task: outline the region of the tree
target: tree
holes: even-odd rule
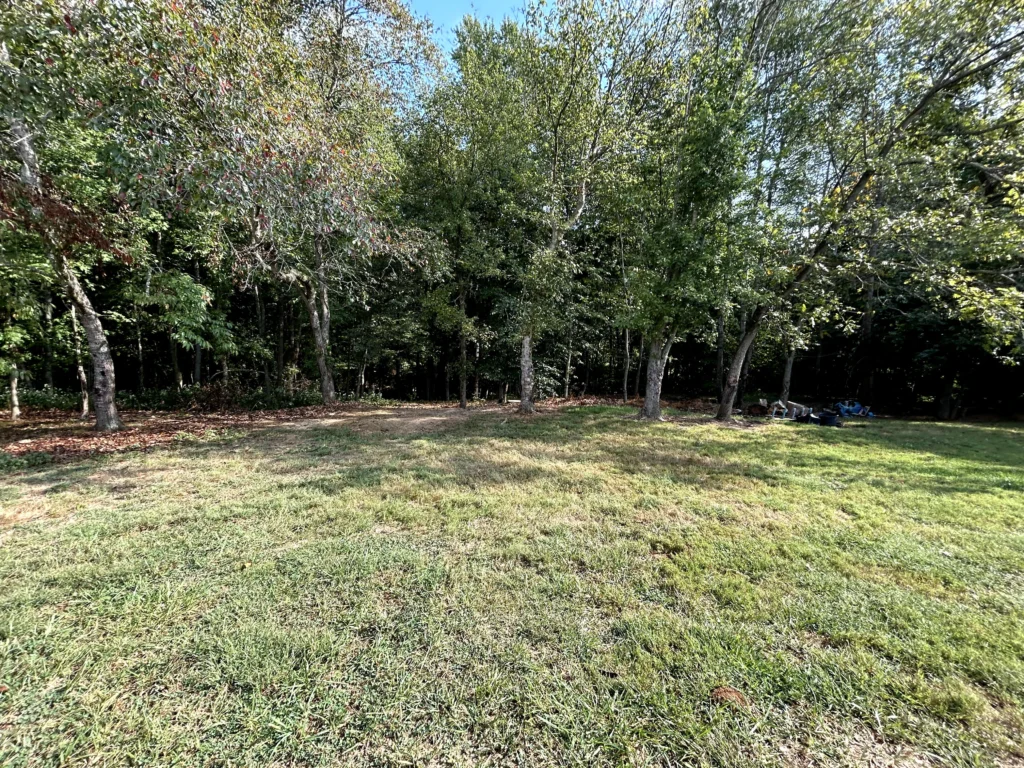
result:
[[[808,122],[819,127],[802,138],[806,143],[799,153],[786,150],[805,164],[805,175],[821,193],[789,212],[790,244],[763,265],[763,291],[731,361],[717,417],[722,420],[731,416],[743,362],[760,326],[771,314],[794,300],[804,283],[817,270],[829,270],[844,256],[860,211],[868,204],[866,192],[904,163],[919,161],[927,146],[926,117],[952,102],[970,103],[979,120],[987,113],[991,124],[1004,119],[1003,110],[990,101],[991,95],[977,90],[983,82],[1020,69],[1024,35],[1019,29],[1020,2],[945,6],[941,9],[913,5],[881,3],[845,8],[806,26],[817,36],[824,34],[843,55],[833,58],[830,65],[804,69],[799,86],[812,96],[816,110]],[[768,174],[764,182],[771,185],[775,174]],[[800,98],[801,110],[809,103]]]
[[[675,3],[584,1],[528,6],[517,53],[519,77],[529,84],[524,112],[531,132],[531,148],[538,171],[537,209],[531,214],[542,223],[547,236],[532,249],[520,269],[521,296],[518,314],[521,342],[521,413],[532,413],[534,380],[532,350],[535,337],[555,321],[558,305],[576,270],[571,251],[563,247],[566,236],[580,221],[600,172],[611,159],[633,147],[646,115],[657,107],[652,97],[661,70],[673,59],[684,37]]]
[[[454,71],[430,94],[423,111],[412,122],[409,139],[405,143],[405,214],[418,226],[431,234],[441,247],[438,274],[424,301],[440,329],[458,335],[460,407],[466,407],[469,366],[466,356],[467,343],[498,335],[482,323],[508,295],[508,277],[504,274],[525,246],[521,212],[530,206],[535,185],[534,170],[528,150],[529,137],[519,111],[525,96],[523,81],[509,76],[520,34],[516,25],[507,22],[499,28],[467,18],[457,31],[457,45],[453,53]]]

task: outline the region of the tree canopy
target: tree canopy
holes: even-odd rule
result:
[[[518,398],[525,413],[543,396],[644,396],[640,416],[658,419],[664,397],[713,397],[727,419],[750,393],[831,401],[851,397],[897,413],[1017,412],[1022,404],[1024,337],[1024,0],[932,3],[909,0],[564,0],[531,2],[501,22],[466,16],[448,52],[435,45],[432,25],[399,0],[318,0],[205,3],[33,0],[0,8],[0,109],[5,141],[0,163],[0,367],[8,376],[12,417],[30,392],[76,390],[103,429],[119,428],[118,402],[152,407],[205,400],[265,406],[371,395],[423,399]]]

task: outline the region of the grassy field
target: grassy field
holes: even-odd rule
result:
[[[826,766],[1024,766],[1024,430],[1017,426],[874,422],[839,430],[779,423],[725,427],[695,416],[644,425],[617,408],[586,408],[521,419],[506,411],[394,409],[183,440],[171,448],[56,464],[0,478],[0,766],[692,765]]]

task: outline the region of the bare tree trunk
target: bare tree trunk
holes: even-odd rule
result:
[[[11,421],[15,422],[19,420],[21,415],[18,396],[18,381],[19,371],[16,363],[12,361],[10,364],[9,377],[9,401]]]
[[[136,349],[138,364],[138,390],[140,394],[143,392],[145,379],[144,372],[144,353],[142,340],[141,329],[138,319],[138,315],[136,312]]]
[[[507,401],[507,384],[505,381],[501,381],[498,386],[498,392],[497,394],[499,404],[505,404]]]
[[[194,345],[194,358],[193,385],[197,387],[201,386],[202,380],[202,364],[203,350],[201,344],[197,341]],[[194,278],[197,285],[200,281],[200,272],[198,260],[195,265],[195,273]]]
[[[324,314],[324,306],[317,307],[317,296],[310,292],[305,291],[300,288],[300,293],[307,306],[314,339],[315,354],[320,375],[321,393],[323,401],[326,405],[336,400],[336,393],[329,358],[328,339],[329,327],[325,327],[325,322],[329,324],[329,315]]]
[[[285,340],[286,310],[287,306],[280,299],[280,294],[279,299],[276,305],[278,312],[278,321],[276,331],[275,358],[275,381],[278,387],[283,385],[285,373]]]
[[[480,400],[480,377],[479,373],[480,357],[480,344],[479,339],[474,339],[475,353],[474,378],[474,400]]]
[[[177,347],[177,344],[174,338],[169,333],[170,347],[170,354],[175,385],[179,390],[183,388],[183,378],[179,363]]]
[[[77,312],[73,303],[71,306],[71,313],[74,342],[75,356],[77,376],[80,387],[80,397],[81,401],[80,418],[84,420],[88,418],[90,405],[89,402],[89,389],[87,375],[82,361],[81,344],[77,319]]]
[[[736,394],[736,399],[738,407],[742,408],[746,388],[749,376],[749,370],[751,363],[754,348],[752,343],[748,349],[742,367],[739,382]]]
[[[322,255],[323,242],[318,237],[314,243],[316,262],[316,273],[312,278],[293,271],[282,276],[293,284],[307,308],[314,339],[315,354],[320,375],[321,393],[324,404],[330,404],[336,400],[336,393],[330,361],[330,325],[331,319],[327,280]]]
[[[726,381],[716,418],[720,420],[726,420],[731,417],[735,401],[743,366],[746,359],[747,353],[753,343],[764,315],[764,310],[760,308],[754,313],[753,320],[750,326],[742,336],[736,351],[733,356],[727,375]]]
[[[726,312],[724,306],[720,311],[717,320],[717,347],[716,370],[716,386],[720,402],[723,395],[724,387],[725,383],[724,378],[725,331]]]
[[[89,298],[82,288],[76,275],[62,255],[58,255],[56,259],[57,267],[70,299],[81,314],[83,326],[93,365],[93,398],[96,416],[96,429],[100,431],[115,431],[123,428],[117,409],[115,399],[116,390],[114,364],[105,333],[99,315],[94,309]]]
[[[629,377],[631,362],[630,337],[630,331],[626,327],[625,332],[624,357],[623,384],[623,404],[627,403],[629,399],[628,393],[629,385]]]
[[[873,321],[875,310],[875,292],[876,280],[874,276],[869,276],[866,294],[866,305],[862,322],[859,367],[862,373],[859,390],[861,401],[869,403],[874,399],[874,379],[875,363],[873,329]],[[877,241],[873,240],[871,248],[873,258],[877,248]]]
[[[572,366],[572,360],[573,352],[571,339],[570,341],[568,350],[564,381],[564,398],[568,399],[570,393],[570,389]]]
[[[668,335],[663,332],[655,337],[651,343],[648,361],[647,378],[647,383],[644,402],[640,412],[640,418],[648,420],[661,420],[661,394],[665,368],[673,341]]]
[[[789,348],[785,364],[780,395],[779,400],[784,404],[789,401],[790,395],[792,372],[796,354],[795,346]]]
[[[258,285],[254,285],[254,290],[256,301],[257,309],[258,331],[261,342],[266,338],[266,309]],[[262,361],[264,385],[264,389],[269,389],[271,384],[271,379],[269,363],[265,356]]]
[[[460,306],[462,313],[460,329],[459,342],[460,357],[459,360],[459,409],[465,409],[468,407],[467,398],[467,379],[468,375],[467,350],[467,342],[465,324],[465,306],[466,304],[464,291],[460,296]]]
[[[135,306],[136,347],[138,362],[138,390],[141,395],[145,388],[145,374],[144,353],[142,337],[141,320],[138,303],[136,301]],[[148,300],[150,294],[152,271],[151,267],[147,272],[145,287],[145,295]]]
[[[532,337],[525,333],[522,339],[520,385],[521,390],[519,412],[523,414],[531,414],[535,412],[534,397],[534,388],[535,384],[532,354]]]
[[[202,347],[197,341],[194,346],[194,360],[193,381],[193,385],[197,386],[201,386],[202,360]]]
[[[47,390],[53,391],[54,387],[53,373],[54,367],[53,330],[53,297],[48,293],[44,307],[45,326],[44,324],[45,344],[44,385]]]
[[[300,339],[298,326],[300,318],[296,316],[294,312],[289,309],[289,355],[287,359],[287,371],[286,375],[285,388],[289,395],[294,394],[298,369],[298,364],[301,351]]]
[[[943,384],[942,394],[937,401],[936,417],[940,420],[951,420],[954,415],[954,397],[956,381],[956,375],[944,377]]]

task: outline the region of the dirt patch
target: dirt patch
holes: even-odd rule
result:
[[[303,427],[339,426],[360,434],[375,434],[404,436],[445,431],[465,422],[475,413],[486,412],[500,412],[505,409],[500,406],[489,406],[464,410],[456,408],[396,408],[352,411],[334,416],[302,422],[296,426]]]
[[[473,414],[483,412],[513,413],[513,407],[494,404],[478,405],[464,411],[454,406],[413,404],[392,408],[383,408],[351,403],[283,410],[217,414],[169,412],[122,411],[121,416],[126,428],[114,433],[97,433],[90,424],[62,411],[42,411],[30,413],[16,424],[0,423],[0,451],[14,457],[46,454],[54,462],[86,456],[149,450],[184,440],[222,435],[232,432],[287,425],[300,429],[329,425],[341,426],[362,434],[392,434],[400,436],[440,431],[464,422]]]
[[[222,435],[233,431],[288,426],[298,429],[338,426],[360,434],[406,436],[446,431],[464,423],[474,415],[483,413],[502,414],[509,418],[535,418],[553,414],[565,408],[602,405],[622,405],[621,399],[608,397],[551,398],[537,403],[535,415],[522,417],[516,412],[517,401],[501,404],[491,402],[471,404],[468,409],[459,409],[456,403],[410,403],[392,407],[347,403],[269,411],[219,413],[122,411],[123,430],[113,433],[97,433],[90,422],[81,420],[71,413],[53,410],[30,411],[16,424],[0,421],[0,452],[13,457],[43,456],[56,461],[96,455],[149,450],[184,440]],[[667,406],[692,412],[686,415],[666,417],[667,421],[693,424],[693,419],[708,420],[703,414],[713,412],[708,400],[668,401]],[[747,423],[741,420],[727,426],[738,429],[761,426],[760,422]],[[633,400],[628,405],[639,407],[641,401]]]

